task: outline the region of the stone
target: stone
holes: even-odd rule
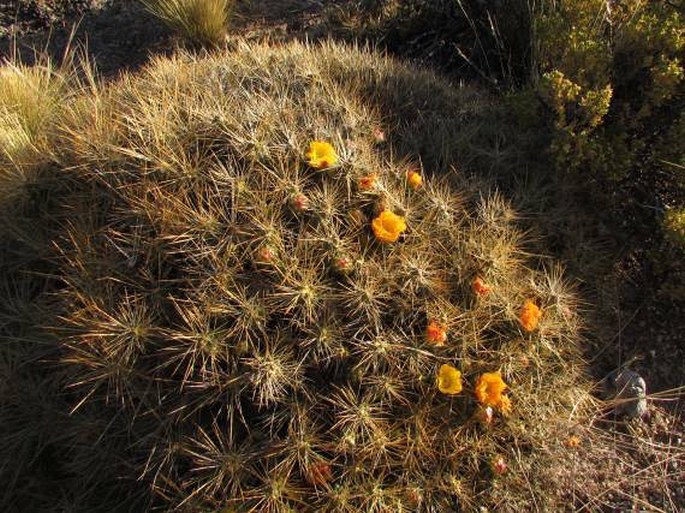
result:
[[[646,396],[647,392],[646,382],[638,373],[629,369],[625,368],[612,371],[605,379],[605,389],[606,399],[612,401],[616,402],[614,413],[617,417],[631,419],[642,418],[646,417],[648,409]]]

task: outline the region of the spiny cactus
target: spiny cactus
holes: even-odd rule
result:
[[[575,299],[557,269],[534,268],[511,208],[499,193],[473,195],[474,183],[454,169],[462,162],[476,162],[468,128],[474,93],[456,90],[427,73],[413,71],[371,54],[332,45],[312,48],[297,44],[275,49],[256,45],[201,59],[184,56],[154,62],[140,74],[96,89],[69,103],[58,157],[61,166],[83,189],[67,198],[64,235],[54,241],[60,260],[59,318],[54,327],[62,338],[61,361],[74,397],[73,411],[114,419],[101,435],[127,447],[119,456],[129,477],[149,483],[161,507],[192,511],[445,511],[506,503],[514,511],[529,500],[507,486],[522,476],[545,483],[545,469],[531,463],[540,444],[562,428],[547,419],[571,418],[579,398],[588,397],[577,364],[578,322]],[[84,451],[78,465],[86,469],[98,455]]]

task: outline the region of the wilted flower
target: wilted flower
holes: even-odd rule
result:
[[[381,143],[385,142],[386,138],[384,131],[379,127],[374,127],[373,130],[373,136],[376,143]]]
[[[507,413],[511,411],[511,402],[503,393],[508,387],[498,371],[493,373],[484,373],[478,379],[475,389],[475,395],[479,402],[485,406],[489,406],[500,409],[502,412]]]
[[[409,170],[407,173],[407,182],[409,186],[414,190],[418,189],[422,185],[423,181],[421,174],[414,170]]]
[[[272,247],[267,244],[262,244],[255,252],[254,258],[257,263],[264,264],[268,264],[273,262],[275,258],[275,253]]]
[[[372,222],[372,229],[377,239],[381,242],[386,243],[390,243],[394,242],[399,238],[400,234],[406,230],[406,223],[404,217],[395,214],[389,210],[383,210]]]
[[[447,332],[445,328],[434,320],[431,320],[428,325],[426,329],[426,338],[428,342],[436,346],[444,346],[447,339]]]
[[[364,176],[359,179],[358,185],[359,189],[363,191],[367,191],[373,189],[377,181],[378,177],[376,173],[371,173]]]
[[[476,277],[472,283],[472,290],[476,295],[481,296],[487,295],[491,291],[491,287],[485,283],[481,277]]]
[[[338,156],[334,148],[330,143],[321,141],[312,141],[305,156],[308,164],[313,168],[321,170],[334,166],[338,161]]]
[[[423,499],[422,494],[422,490],[417,486],[413,486],[405,489],[405,496],[410,505],[414,508],[418,507],[421,503]]]
[[[489,425],[492,423],[494,416],[494,411],[492,407],[488,406],[479,409],[476,416],[478,420],[484,424]]]
[[[440,392],[449,395],[454,395],[459,394],[462,390],[461,372],[454,367],[448,364],[443,364],[438,371],[437,380],[437,385]]]
[[[525,331],[531,332],[537,328],[542,315],[542,311],[532,300],[526,300],[519,316],[520,322]]]
[[[505,460],[503,456],[499,455],[492,460],[491,465],[492,469],[494,473],[500,475],[504,474],[507,470],[507,465]]]
[[[322,486],[333,480],[331,465],[323,461],[310,464],[306,469],[305,476],[308,483],[313,486]]]

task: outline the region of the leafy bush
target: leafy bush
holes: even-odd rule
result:
[[[26,347],[44,347],[49,354],[30,359],[54,389],[69,385],[59,404],[46,398],[22,404],[21,387],[2,388],[7,425],[16,425],[36,411],[54,411],[17,438],[4,438],[1,456],[19,454],[27,442],[36,454],[1,472],[13,476],[4,504],[39,508],[59,493],[66,509],[102,510],[102,497],[126,498],[106,505],[106,511],[144,511],[151,505],[190,511],[371,511],[524,510],[533,496],[540,508],[557,509],[561,487],[575,487],[568,461],[571,449],[563,443],[592,402],[579,358],[580,323],[576,301],[559,268],[528,256],[515,213],[502,196],[450,168],[481,158],[476,138],[482,97],[470,89],[455,89],[431,74],[404,67],[376,55],[330,45],[312,48],[296,44],[276,49],[255,45],[201,59],[185,55],[155,62],[139,75],[93,88],[66,103],[55,166],[71,183],[54,208],[61,216],[44,215],[58,263],[50,293],[30,299],[42,316],[30,325],[50,325],[48,333],[22,336],[18,328],[2,327],[15,343],[3,347],[5,383],[27,383],[28,377],[8,372]],[[153,500],[141,485],[157,492]]]
[[[619,180],[628,176],[634,166],[644,164],[644,159],[650,159],[650,147],[660,142],[652,134],[655,123],[668,124],[668,113],[663,110],[670,102],[683,93],[683,69],[679,59],[685,44],[685,33],[679,11],[665,2],[623,2],[610,9],[605,1],[589,0],[563,4],[555,4],[538,14],[536,39],[538,46],[539,64],[543,73],[542,88],[543,96],[554,111],[557,136],[552,149],[560,167],[577,171],[596,180]]]
[[[685,289],[680,255],[685,247],[677,248],[680,243],[670,235],[670,215],[685,205],[685,183],[682,179],[682,156],[685,152],[682,101],[685,96],[685,83],[681,59],[685,45],[685,34],[681,8],[669,2],[646,2],[634,1],[611,4],[596,0],[586,0],[567,3],[554,3],[539,12],[536,19],[538,53],[542,74],[539,91],[553,113],[555,130],[550,149],[558,170],[599,185],[598,192],[604,193],[603,201],[622,190],[619,201],[628,204],[626,196],[631,195],[652,209],[634,215],[634,225],[649,224],[657,236],[657,246],[648,252],[659,277],[661,290],[680,297]],[[675,209],[662,222],[665,207]]]

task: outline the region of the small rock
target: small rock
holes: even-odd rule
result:
[[[646,381],[637,373],[629,369],[622,369],[611,372],[605,380],[606,399],[618,402],[613,412],[618,416],[631,419],[646,417],[647,412],[646,387]]]

